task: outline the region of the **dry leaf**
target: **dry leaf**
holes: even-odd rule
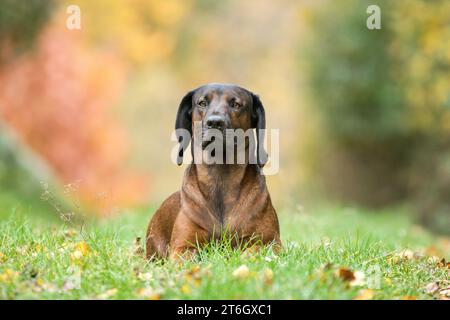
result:
[[[425,292],[429,294],[433,294],[437,292],[440,289],[439,284],[438,282],[431,282],[433,283],[429,283],[425,288]]]
[[[89,248],[86,242],[84,241],[80,241],[82,242],[78,242],[75,247],[75,250],[77,250],[81,252],[82,256],[86,256],[88,254],[89,250]]]
[[[202,280],[202,276],[207,274],[207,272],[202,272],[200,266],[196,265],[189,270],[184,273],[184,279],[195,286],[195,287],[199,287],[201,284]]]
[[[413,251],[409,249],[406,249],[404,250],[397,255],[404,260],[416,260],[422,258],[423,256],[421,253]]]
[[[0,273],[0,282],[8,283],[12,283],[13,282],[18,278],[19,274],[19,272],[10,269],[6,269],[1,275]]]
[[[354,272],[347,268],[342,268],[342,267],[338,269],[335,272],[336,277],[338,277],[344,281],[349,282],[355,280],[355,277]]]
[[[64,236],[68,238],[72,238],[77,235],[77,231],[76,230],[71,228],[72,229],[69,229],[65,230],[63,234],[64,234]]]
[[[182,293],[187,294],[191,294],[191,289],[189,285],[188,284],[184,284],[180,289]]]
[[[273,275],[274,275],[272,270],[268,268],[267,267],[264,271],[264,281],[266,285],[268,285],[272,284],[273,280]]]
[[[439,291],[439,295],[447,298],[450,298],[450,286],[445,288],[444,288]]]
[[[161,298],[161,292],[153,289],[154,288],[148,287],[144,288],[142,288],[138,290],[138,295],[143,298],[151,300],[160,300]]]
[[[446,262],[445,258],[442,258],[438,263],[437,265],[439,266],[437,267],[444,268],[450,269],[450,262]]]
[[[86,242],[84,241],[80,241],[82,242],[79,242],[75,245],[74,250],[71,254],[71,259],[74,261],[79,260],[86,256],[87,256],[88,252],[89,252],[89,248]]]
[[[66,278],[66,279],[63,284],[62,290],[65,291],[70,291],[76,289],[80,289],[81,285],[81,274],[80,270],[73,266],[72,266],[68,268],[68,272],[72,273]]]
[[[233,273],[234,278],[243,279],[247,278],[250,274],[249,268],[245,265],[242,265],[236,269]]]
[[[335,271],[335,276],[338,277],[345,282],[347,282],[352,286],[360,286],[365,284],[365,277],[364,273],[360,271],[355,271],[354,273],[351,269],[341,267]]]
[[[439,265],[441,259],[437,256],[430,256],[427,261],[428,263],[433,264],[437,264]]]
[[[369,300],[373,299],[374,295],[374,290],[370,289],[362,289],[364,290],[360,290],[357,296],[352,299],[354,300]]]
[[[115,295],[118,291],[116,288],[112,288],[114,289],[110,289],[98,295],[97,298],[100,299],[105,300]]]
[[[360,271],[357,271],[353,273],[354,278],[351,282],[350,280],[350,286],[361,286],[365,284],[365,277],[364,273]]]
[[[71,275],[73,276],[69,276],[65,281],[62,288],[63,291],[70,291],[76,289],[80,289],[80,286],[81,280],[79,275]]]
[[[39,292],[46,291],[52,293],[57,292],[58,289],[57,289],[56,285],[55,285],[51,283],[46,283],[42,278],[38,278],[31,282],[32,283],[31,287],[33,292]]]

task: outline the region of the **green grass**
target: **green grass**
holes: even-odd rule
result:
[[[363,289],[373,286],[373,299],[401,299],[410,296],[420,299],[434,299],[423,288],[432,281],[450,281],[448,270],[441,268],[427,256],[408,259],[399,257],[399,253],[408,248],[415,252],[434,251],[441,256],[448,255],[445,239],[440,239],[413,225],[401,211],[369,213],[353,209],[332,207],[312,210],[307,213],[287,210],[279,213],[284,250],[275,255],[269,247],[257,253],[243,253],[232,249],[225,243],[211,245],[201,251],[196,260],[178,264],[169,262],[149,263],[136,252],[135,237],[144,237],[146,226],[151,214],[151,209],[108,220],[87,223],[82,229],[62,223],[28,217],[15,211],[0,221],[0,299],[93,299],[97,298],[128,299],[160,298],[167,299],[352,299]],[[365,283],[359,286],[353,286],[336,275],[336,270],[343,267],[365,273]],[[240,278],[233,275],[234,271],[242,265],[248,266],[249,272]],[[89,249],[84,253],[82,246],[84,240]],[[81,286],[76,285],[79,278]]]

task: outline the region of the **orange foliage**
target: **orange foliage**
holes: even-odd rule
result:
[[[78,195],[84,203],[99,211],[109,211],[114,206],[131,204],[141,200],[145,194],[145,178],[126,170],[124,163],[126,152],[126,138],[117,121],[113,118],[110,108],[115,102],[122,87],[125,73],[122,67],[114,57],[104,54],[93,53],[85,49],[79,33],[70,31],[60,25],[49,25],[41,34],[33,51],[11,60],[7,64],[0,66],[0,115],[35,152],[45,159],[63,183],[78,183]]]

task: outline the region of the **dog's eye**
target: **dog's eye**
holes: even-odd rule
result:
[[[206,101],[204,100],[200,100],[198,103],[199,106],[202,107],[206,107],[207,105]]]
[[[233,103],[233,108],[237,108],[236,109],[241,107],[241,104],[239,102],[235,101]]]

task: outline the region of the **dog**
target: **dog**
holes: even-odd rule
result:
[[[146,241],[146,258],[166,258],[175,259],[196,253],[197,247],[218,239],[226,232],[232,236],[235,247],[243,243],[250,243],[256,246],[271,244],[279,248],[281,244],[278,218],[270,198],[262,168],[267,161],[267,156],[263,147],[263,136],[257,135],[257,160],[252,164],[250,160],[255,152],[255,146],[245,139],[245,150],[249,154],[242,163],[223,164],[217,163],[209,164],[192,162],[186,169],[180,190],[169,196],[155,213],[148,226]],[[193,133],[195,123],[200,123],[202,136],[213,130],[222,131],[225,141],[225,131],[238,129],[251,130],[253,138],[253,129],[261,130],[265,128],[265,110],[259,97],[251,92],[239,86],[228,84],[207,84],[188,92],[182,99],[177,112],[175,128],[187,130],[191,139],[191,150],[194,157],[198,151],[202,156],[208,144],[203,141],[197,151],[193,151],[196,140]],[[182,163],[184,150],[180,149],[177,162]]]

